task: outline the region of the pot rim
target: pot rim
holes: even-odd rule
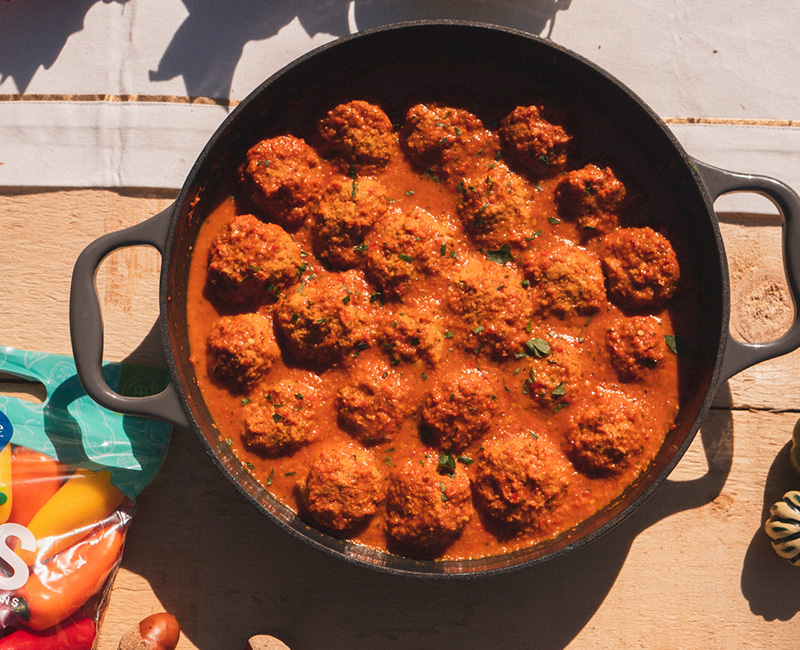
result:
[[[244,497],[283,529],[316,549],[354,564],[396,575],[444,579],[495,575],[543,564],[584,546],[614,528],[649,498],[676,466],[693,440],[712,403],[720,378],[722,363],[728,340],[730,309],[730,289],[726,256],[712,201],[695,163],[664,123],[645,102],[607,71],[575,52],[538,36],[516,29],[479,22],[452,20],[422,20],[401,22],[369,29],[339,38],[318,47],[297,58],[267,78],[233,109],[207,142],[188,175],[172,208],[163,255],[159,297],[162,342],[171,378],[191,427],[203,442],[206,451],[220,470]],[[181,377],[175,355],[176,350],[168,314],[170,310],[170,267],[181,213],[192,200],[208,159],[225,139],[241,115],[279,79],[327,52],[341,47],[352,41],[375,37],[400,30],[432,29],[453,28],[475,32],[502,32],[511,37],[524,39],[553,50],[583,65],[625,94],[661,132],[688,169],[708,215],[716,244],[717,258],[704,261],[718,266],[721,282],[719,333],[714,338],[719,341],[706,393],[681,444],[672,451],[669,460],[655,476],[646,476],[646,469],[634,483],[648,481],[647,485],[636,497],[601,525],[552,551],[524,559],[530,548],[501,555],[467,560],[417,560],[367,548],[359,544],[334,538],[306,524],[296,517],[294,523],[267,509],[247,489],[247,472],[239,472],[223,459],[205,436]],[[548,542],[531,548],[546,548]]]

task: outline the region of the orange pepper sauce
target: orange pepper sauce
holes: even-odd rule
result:
[[[613,501],[632,483],[654,458],[679,411],[678,357],[670,353],[640,381],[621,383],[610,363],[605,332],[626,315],[610,302],[605,309],[573,325],[555,318],[535,322],[536,332],[552,330],[579,341],[586,367],[592,368],[582,380],[587,383],[580,402],[572,402],[570,394],[564,395],[565,408],[544,409],[525,392],[526,358],[497,361],[461,346],[452,338],[442,359],[435,367],[403,362],[393,368],[409,379],[410,393],[402,397],[410,405],[421,405],[434,384],[476,367],[490,374],[499,413],[497,430],[490,430],[484,439],[515,429],[534,432],[562,450],[569,419],[594,399],[590,383],[621,391],[643,408],[644,420],[649,430],[642,453],[620,473],[592,478],[573,470],[566,495],[535,528],[524,530],[512,537],[500,537],[486,527],[483,517],[474,514],[459,538],[446,551],[441,559],[464,559],[495,555],[530,546],[566,532]],[[299,379],[318,389],[315,410],[317,438],[286,457],[266,458],[247,450],[242,443],[244,394],[232,394],[209,378],[205,356],[206,336],[220,314],[205,294],[208,253],[212,240],[237,214],[236,196],[226,194],[206,217],[198,235],[189,274],[187,309],[190,349],[197,380],[222,442],[227,442],[250,473],[279,500],[297,512],[299,487],[304,482],[309,462],[319,447],[336,441],[353,445],[353,439],[338,427],[335,404],[337,393],[348,381],[347,362],[318,373],[277,362],[263,382],[269,384],[286,379]],[[457,194],[430,176],[413,169],[402,156],[396,156],[377,176],[398,209],[409,210],[417,205],[456,229],[456,253],[476,248],[464,232],[457,214]],[[559,219],[553,194],[558,179],[536,182],[531,200],[538,215],[539,230],[530,235],[543,243],[554,236],[581,242],[577,224]],[[438,457],[439,451],[425,446],[418,433],[419,415],[407,418],[395,439],[369,448],[387,476],[392,466],[412,450],[425,450]],[[383,551],[387,546],[382,505],[368,523],[349,538],[353,541]],[[313,256],[309,231],[305,225],[292,235],[306,254],[307,275],[325,271],[323,264]],[[442,281],[431,280],[430,286],[421,288],[431,305],[445,305]],[[359,363],[367,361],[386,362],[387,356],[377,343],[360,352]],[[670,309],[657,313],[665,333],[674,332]],[[475,460],[480,444],[480,439],[459,455]],[[265,304],[259,311],[269,314],[275,306]],[[469,466],[458,463],[458,471],[471,471]],[[597,244],[591,240],[585,247],[591,251]]]

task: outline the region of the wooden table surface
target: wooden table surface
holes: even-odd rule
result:
[[[142,494],[98,639],[98,650],[114,650],[122,633],[148,614],[165,609],[179,618],[183,632],[179,649],[239,650],[251,634],[270,633],[284,640],[293,650],[342,649],[508,648],[585,649],[602,647],[664,649],[797,648],[800,572],[775,556],[762,529],[769,505],[789,489],[800,489],[800,477],[791,472],[787,451],[800,404],[800,351],[750,368],[719,388],[715,403],[693,445],[665,484],[633,515],[599,540],[544,566],[483,579],[436,581],[397,578],[332,559],[284,533],[245,502],[206,457],[192,431],[174,429],[170,450],[160,474]],[[175,191],[9,188],[0,191],[0,311],[4,346],[69,354],[68,297],[72,265],[79,252],[99,235],[139,222],[170,203]],[[779,216],[719,215],[731,267],[734,335],[748,342],[773,338],[785,330],[794,315],[782,271]],[[107,359],[162,364],[156,327],[159,256],[151,248],[118,250],[105,261],[98,275],[98,289],[104,309]]]

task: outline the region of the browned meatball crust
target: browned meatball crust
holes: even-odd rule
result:
[[[387,219],[375,226],[367,238],[367,270],[369,275],[385,294],[398,297],[408,291],[415,280],[428,273],[441,273],[445,269],[452,265],[453,259],[448,255],[443,255],[442,251],[452,246],[448,230],[441,225],[428,212],[416,207],[411,213],[406,214],[396,210],[390,211]]]
[[[590,315],[602,309],[606,304],[605,281],[600,263],[595,257],[582,248],[566,240],[558,239],[545,246],[527,249],[520,257],[519,264],[531,284],[529,291],[536,312],[544,316],[552,315],[563,318],[579,315]]]
[[[533,334],[529,348],[530,355],[527,365],[527,375],[523,375],[523,392],[527,393],[537,404],[548,410],[556,412],[575,402],[586,388],[585,374],[590,375],[592,370],[586,370],[580,343],[571,337],[561,336],[554,336],[549,333],[539,335]]]
[[[435,386],[424,402],[421,415],[421,430],[424,438],[442,449],[452,452],[460,452],[487,432],[497,411],[496,397],[493,393],[491,384],[486,373],[478,370],[468,370],[462,372],[457,379]]]
[[[510,358],[523,350],[527,334],[525,329],[531,321],[533,308],[530,296],[523,286],[523,278],[519,271],[510,265],[501,265],[483,258],[474,258],[469,260],[454,274],[453,281],[449,286],[448,302],[450,306],[462,319],[459,327],[452,339],[453,344],[477,352],[486,352],[497,358]]]
[[[471,238],[481,249],[498,249],[504,245],[521,244],[531,237],[538,228],[536,219],[530,205],[531,197],[529,187],[522,178],[510,171],[504,165],[497,165],[483,175],[464,180],[458,187],[459,194],[458,213],[466,231]]]
[[[414,362],[420,360],[431,366],[436,365],[441,359],[445,349],[444,327],[440,318],[426,309],[406,305],[395,311],[387,313],[382,320],[378,335],[381,345],[393,365],[401,362]]]
[[[380,107],[362,100],[355,100],[334,107],[319,121],[318,130],[322,144],[321,148],[324,154],[339,157],[345,163],[367,168],[378,168],[386,165],[392,155],[393,145],[396,141],[391,120]]]
[[[262,222],[253,215],[244,214],[238,216],[218,233],[210,247],[208,267],[208,283],[215,297],[223,303],[235,306],[246,305],[256,307],[263,302],[275,298],[281,290],[297,279],[297,270],[301,263],[301,250],[288,233],[276,224]]]
[[[376,512],[378,504],[384,499],[384,488],[382,475],[371,454],[357,445],[331,446],[324,449],[311,461],[309,471],[305,481],[301,488],[303,503],[309,515],[321,526],[336,531],[347,531],[362,523]]]
[[[493,160],[499,146],[495,136],[485,129],[480,119],[469,111],[463,109],[433,104],[419,104],[409,108],[400,133],[400,143],[408,159],[419,168],[453,184],[458,182],[474,160],[484,157],[489,161]]]
[[[246,153],[246,161],[241,172],[241,178],[252,203],[262,211],[265,218],[292,229],[300,226],[316,207],[317,199],[322,188],[321,160],[316,152],[302,140],[290,135],[284,135],[260,141]]]
[[[647,374],[657,367],[659,362],[664,359],[667,353],[667,349],[661,324],[653,317],[636,316],[623,320],[607,331],[607,342],[611,363],[621,380],[628,382],[644,378]]]
[[[255,313],[221,317],[214,323],[207,337],[207,362],[209,375],[226,385],[233,391],[241,391],[251,387],[261,380],[280,356],[280,351],[276,342],[271,320]]]
[[[460,534],[472,516],[473,512],[469,479],[464,471],[457,470],[453,473],[439,473],[437,459],[431,458],[412,458],[393,469],[389,477],[386,502],[387,516],[386,521],[387,533],[391,542],[399,550],[415,557],[425,558],[440,555]]]
[[[390,370],[384,364],[363,364],[355,367],[351,374],[351,380],[338,391],[336,404],[339,426],[363,444],[369,446],[393,439],[402,427],[403,420],[410,410],[404,395],[408,392],[398,373]]]
[[[600,399],[577,414],[571,417],[567,437],[567,452],[576,469],[588,475],[605,475],[617,473],[630,465],[642,451],[648,436],[641,407],[634,401],[618,391],[602,390]]]
[[[568,463],[557,449],[532,432],[521,432],[502,439],[486,442],[475,463],[473,486],[477,506],[498,523],[513,529],[534,527],[548,517],[548,513],[559,504],[566,491],[571,470]]]
[[[603,243],[601,260],[607,283],[607,288],[611,299],[622,307],[633,310],[654,310],[663,306],[677,291],[680,279],[680,270],[676,254],[668,239],[663,235],[648,227],[619,229],[606,236]]]
[[[319,208],[313,219],[312,230],[314,250],[318,257],[337,270],[364,266],[367,248],[363,241],[372,226],[386,217],[389,203],[384,189],[380,183],[369,178],[357,179],[347,179],[341,178],[334,181],[327,187],[320,200]]]
[[[314,435],[314,406],[316,399],[316,391],[308,385],[296,380],[284,380],[268,388],[266,392],[245,407],[245,414],[243,440],[245,447],[260,454],[271,456],[277,456],[290,453],[311,440]]]
[[[368,300],[368,286],[356,271],[347,271],[342,273],[324,273],[303,283],[298,289],[286,293],[278,303],[275,315],[275,324],[288,351],[297,360],[324,367],[332,365],[349,353],[366,348],[372,340],[371,323],[371,310]]]
[[[609,167],[602,169],[591,163],[582,168],[569,172],[558,183],[555,194],[559,212],[564,219],[575,220],[586,235],[607,233],[617,228],[619,224],[620,213],[627,194],[625,186],[619,181]]]
[[[552,176],[562,171],[567,164],[569,151],[573,148],[572,136],[567,133],[563,127],[545,119],[546,110],[543,106],[518,106],[502,120],[499,131],[501,145],[504,153],[512,163],[536,177]]]

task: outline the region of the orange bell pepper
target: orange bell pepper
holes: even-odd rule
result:
[[[0,452],[0,524],[7,522],[11,512],[13,504],[12,469],[12,450],[10,444],[6,444]]]
[[[100,590],[121,556],[124,539],[124,526],[116,523],[99,527],[85,539],[40,565],[36,566],[32,574],[24,586],[16,592],[17,602],[13,610],[32,630],[42,630],[52,627],[72,615]]]
[[[27,526],[37,540],[37,549],[32,552],[19,550],[18,554],[29,566],[38,561],[42,561],[69,547],[89,533],[123,502],[125,496],[120,490],[110,483],[110,474],[106,471],[94,472],[80,468],[73,474],[33,517]]]
[[[63,482],[65,471],[65,466],[52,457],[24,447],[15,447],[12,454],[12,484],[13,504],[8,522],[27,525],[44,504],[57,492]]]

